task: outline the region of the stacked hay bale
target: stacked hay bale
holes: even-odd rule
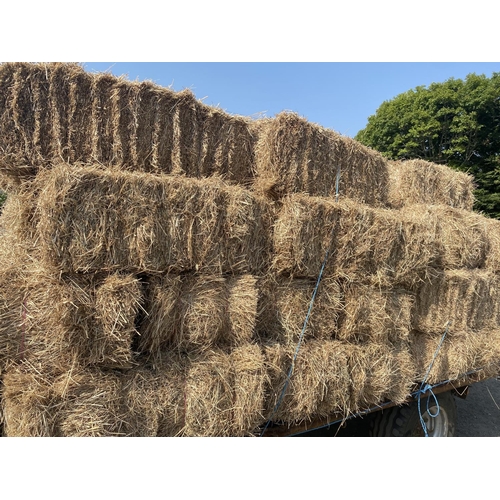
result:
[[[9,64],[0,65],[0,181],[10,194],[0,222],[3,232],[0,254],[0,367],[4,386],[2,409],[6,435],[56,436],[251,436],[270,418],[291,424],[319,417],[344,417],[387,400],[402,403],[423,376],[423,369],[432,357],[445,319],[455,322],[432,380],[449,378],[500,360],[499,319],[496,282],[500,259],[495,250],[500,228],[494,222],[471,212],[472,184],[469,177],[429,163],[388,163],[380,154],[289,112],[254,122],[202,104],[186,91],[177,93],[149,83],[136,83],[108,75],[88,75],[78,64]],[[295,348],[303,333],[304,340],[295,360]],[[317,298],[308,317],[312,294]],[[317,277],[324,270],[316,293]]]
[[[202,104],[188,91],[177,93],[149,83],[136,83],[106,75],[91,75],[75,64],[21,64],[0,65],[0,172],[10,195],[1,222],[7,236],[2,254],[2,339],[0,348],[4,387],[5,432],[9,435],[247,435],[261,423],[264,404],[264,358],[254,338],[258,299],[257,278],[269,264],[271,208],[263,196],[246,189],[254,177],[253,133],[250,121]]]

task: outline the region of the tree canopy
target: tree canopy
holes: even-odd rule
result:
[[[483,75],[469,74],[465,80],[451,78],[446,82],[417,87],[381,104],[375,114],[369,117],[367,126],[356,135],[355,139],[366,145],[375,149],[391,159],[413,159],[417,158],[449,166],[473,174],[477,186],[476,193],[477,202],[475,208],[493,217],[500,218],[500,73],[493,73],[490,79]]]

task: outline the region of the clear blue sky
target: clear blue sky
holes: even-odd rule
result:
[[[442,82],[452,77],[464,79],[468,73],[484,74],[489,77],[494,72],[500,72],[500,63],[462,62],[448,63],[400,62],[378,63],[349,63],[345,62],[323,63],[305,62],[301,63],[163,63],[89,62],[84,64],[87,71],[109,71],[117,75],[125,75],[132,80],[151,80],[162,86],[171,86],[176,91],[189,88],[208,105],[218,105],[229,113],[249,116],[262,114],[270,117],[284,110],[294,111],[311,121],[351,137],[366,126],[368,117],[376,112],[381,103],[420,85],[428,85],[434,82]]]

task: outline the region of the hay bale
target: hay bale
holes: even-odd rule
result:
[[[156,366],[139,365],[124,375],[124,382],[123,386],[124,402],[129,416],[128,420],[131,426],[130,434],[134,436],[147,436],[170,437],[181,435],[185,424],[186,414],[185,384],[187,370],[189,366],[189,358],[175,353],[162,352],[163,356]]]
[[[485,264],[485,268],[490,270],[496,273],[500,273],[500,221],[496,219],[492,219],[487,217],[485,219],[485,224],[487,239],[490,241],[488,246],[489,250],[487,254]]]
[[[350,379],[348,367],[348,360],[349,348],[339,341],[311,340],[301,345],[294,367],[293,372],[283,397],[282,392],[287,379],[294,355],[295,348],[275,343],[264,346],[264,351],[269,382],[267,393],[265,417],[274,421],[280,421],[292,424],[311,420],[317,417],[331,417],[340,415],[347,416],[350,411]]]
[[[80,373],[77,382],[68,390],[66,395],[61,397],[64,403],[58,414],[61,435],[65,437],[96,437],[125,436],[130,435],[130,416],[123,402],[122,385],[122,377],[117,373],[92,370],[85,370]]]
[[[365,285],[350,283],[346,283],[342,289],[344,306],[342,320],[336,336],[340,340],[355,343],[393,344],[394,345],[407,340],[412,326],[412,310],[415,299],[414,294],[402,289],[379,289]]]
[[[85,277],[64,276],[59,278],[49,274],[39,268],[24,276],[21,290],[23,294],[22,311],[22,319],[17,330],[18,346],[22,349],[21,358],[26,358],[32,361],[37,360],[45,366],[64,371],[73,358],[77,358],[82,366],[93,365],[110,368],[130,368],[134,362],[133,345],[136,334],[135,320],[141,309],[142,290],[136,277],[131,275],[100,275]]]
[[[474,202],[474,184],[473,177],[465,173],[454,170],[446,166],[433,163],[422,160],[416,159],[404,161],[389,161],[387,167],[389,174],[387,200],[390,207],[395,208],[416,204],[446,205],[465,210],[472,210]]]
[[[416,297],[413,324],[414,329],[422,332],[435,333],[443,333],[447,322],[451,320],[450,333],[472,331],[476,331],[486,328],[497,328],[499,319],[498,312],[498,280],[492,272],[481,270],[458,270],[444,271],[422,286]]]
[[[142,309],[143,295],[141,283],[135,275],[127,275],[113,274],[104,278],[95,290],[95,319],[97,326],[92,343],[91,352],[89,360],[92,364],[97,364],[109,367],[121,368],[130,366],[134,361],[132,347],[135,339],[138,334],[135,322]]]
[[[403,343],[397,348],[391,348],[386,345],[373,343],[361,346],[351,345],[348,361],[351,380],[350,405],[353,413],[377,406],[387,401],[391,401],[400,404],[407,400],[415,381],[415,366],[408,347]]]
[[[151,278],[149,286],[149,297],[145,307],[146,315],[140,329],[139,349],[154,356],[157,351],[169,349],[177,350],[200,351],[219,346],[233,347],[248,343],[253,339],[256,321],[258,295],[255,278],[250,275],[229,277],[205,275],[168,275]]]
[[[388,175],[386,162],[380,154],[347,137],[342,136],[333,131],[309,122],[295,113],[280,113],[274,119],[260,120],[254,125],[259,137],[255,148],[257,177],[255,188],[273,197],[282,197],[288,194],[300,192],[315,196],[335,196],[337,168],[341,168],[339,191],[341,196],[351,198],[363,203],[380,206],[385,204]]]
[[[57,417],[60,406],[60,400],[51,388],[51,380],[46,380],[43,375],[33,371],[27,372],[18,368],[4,374],[3,379],[4,385],[2,403],[4,418],[4,431],[6,436],[13,437],[49,437],[59,435]]]
[[[237,273],[258,272],[266,267],[269,251],[269,222],[270,206],[243,188],[227,185],[216,179],[197,180],[178,177],[102,170],[97,167],[75,167],[61,165],[36,180],[42,191],[37,201],[39,245],[45,265],[64,272],[90,272],[102,270],[127,269],[151,273],[193,270]]]
[[[437,245],[437,254],[434,266],[441,269],[481,268],[485,266],[487,257],[491,250],[491,242],[488,236],[487,218],[480,214],[461,209],[440,205],[412,205],[402,209],[401,213],[405,217],[411,213],[416,219],[420,219],[435,232],[435,238]]]
[[[220,109],[206,106],[187,90],[177,93],[149,82],[130,82],[123,78],[104,73],[89,74],[80,65],[55,63],[7,63],[0,65],[0,151],[21,155],[19,165],[27,164],[37,168],[50,168],[52,161],[82,162],[86,163],[97,162],[107,165],[124,165],[128,169],[150,172],[179,173],[195,177],[217,174],[230,182],[248,184],[253,178],[253,147],[255,139],[248,118],[230,115]],[[10,174],[15,177],[18,173],[13,169]]]
[[[412,332],[410,339],[411,352],[417,366],[417,378],[419,382],[425,379],[427,383],[434,384],[447,381],[454,381],[461,380],[466,373],[487,367],[488,371],[483,373],[483,377],[487,373],[494,374],[498,373],[500,358],[498,343],[500,336],[497,329],[477,332],[456,332],[452,335],[446,336],[438,352],[438,348],[442,339],[442,335],[428,333]]]
[[[124,405],[122,389],[122,377],[117,373],[88,369],[84,369],[75,359],[63,371],[48,369],[26,362],[4,374],[4,396],[3,403],[5,418],[5,430],[7,436],[46,437],[69,437],[120,436],[131,435],[130,413]]]
[[[259,346],[249,344],[232,350],[229,354],[218,350],[193,359],[187,372],[185,400],[186,404],[186,419],[183,433],[187,436],[250,436],[263,422],[265,375],[264,357]]]
[[[316,286],[316,281],[309,279],[297,279],[279,278],[271,274],[260,280],[258,287],[260,292],[257,328],[261,341],[266,341],[276,342],[283,345],[296,345],[302,331],[309,309],[314,290]],[[304,334],[304,339],[333,339],[338,329],[338,320],[342,311],[342,299],[340,286],[337,280],[326,277],[319,286]]]
[[[427,278],[437,254],[435,234],[432,225],[410,213],[402,213],[391,210],[376,209],[347,200],[336,202],[328,198],[294,195],[285,199],[274,228],[274,254],[273,267],[277,273],[288,274],[299,277],[317,277],[329,248],[329,257],[325,270],[326,276],[343,277],[353,281],[369,281],[380,286],[401,286],[411,289]]]
[[[24,274],[30,263],[30,257],[25,247],[20,241],[16,232],[20,225],[16,219],[16,210],[19,206],[19,200],[18,196],[13,195],[8,198],[4,210],[0,216],[0,374],[10,364],[20,356],[24,349],[22,341],[22,327],[26,314],[23,289],[24,285]]]

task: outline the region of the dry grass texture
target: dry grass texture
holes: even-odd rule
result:
[[[436,253],[434,266],[441,269],[472,269],[485,267],[488,256],[494,251],[492,239],[488,236],[488,223],[489,219],[479,214],[465,210],[439,205],[434,206],[421,204],[406,207],[401,210],[402,217],[406,217],[411,214],[414,218],[422,221],[433,234],[436,243],[435,248]]]
[[[499,310],[498,280],[491,272],[479,270],[453,270],[443,272],[421,287],[416,299],[413,326],[418,331],[430,333],[442,333],[448,321],[451,321],[450,333],[459,332],[475,332],[487,328],[498,328],[500,316]]]
[[[279,273],[289,273],[295,276],[317,277],[328,249],[330,248],[329,258],[325,271],[329,277],[343,277],[353,280],[368,280],[380,286],[391,286],[400,285],[413,288],[426,278],[437,253],[434,227],[410,213],[399,213],[390,210],[376,209],[347,200],[336,202],[330,199],[295,195],[285,199],[274,229],[274,269]]]
[[[416,159],[418,160],[392,161],[388,162],[389,179],[387,197],[388,204],[393,208],[402,208],[403,206],[416,204],[445,205],[471,211],[474,203],[474,188],[473,177],[465,173],[456,171],[446,166]]]
[[[403,403],[408,397],[414,382],[415,372],[414,362],[407,347],[402,346],[394,350],[383,344],[371,343],[362,346],[352,345],[349,348],[348,366],[351,379],[350,392],[350,410],[354,413],[364,409],[374,407],[386,401],[392,401],[399,404]]]
[[[253,145],[255,140],[250,128],[251,121],[247,118],[230,115],[217,108],[210,107],[197,100],[190,91],[175,92],[148,82],[129,82],[124,78],[111,75],[86,73],[80,65],[72,64],[50,63],[46,64],[6,63],[0,66],[0,151],[20,155],[19,165],[27,164],[37,167],[50,167],[51,162],[58,161],[111,164],[135,170],[159,173],[178,173],[193,177],[219,175],[232,182],[248,184],[253,176]],[[17,172],[13,169],[10,176],[17,177]]]
[[[255,278],[250,275],[245,275],[230,277],[199,275],[165,276],[152,278],[149,285],[148,298],[145,308],[146,314],[140,329],[139,349],[153,356],[159,351],[174,350],[202,351],[219,346],[233,347],[247,343],[253,340],[256,322],[258,293]]]
[[[411,354],[416,363],[417,369],[416,380],[422,381],[427,374],[432,361],[432,366],[426,381],[431,384],[446,381],[462,380],[465,374],[472,371],[482,369],[480,376],[484,377],[497,375],[500,370],[500,330],[486,330],[470,333],[456,333],[452,336],[447,336],[438,352],[438,348],[444,331],[440,335],[434,334],[423,334],[417,331],[411,334]]]
[[[269,380],[268,395],[266,402],[266,419],[291,423],[297,423],[310,420],[317,417],[348,413],[350,406],[350,389],[351,383],[348,365],[349,347],[337,341],[325,341],[312,340],[302,344],[295,362],[293,373],[288,384],[283,398],[281,400],[282,393],[293,359],[295,349],[292,345],[287,347],[277,343],[264,346],[264,352]],[[280,406],[276,408],[277,403],[281,401]]]
[[[383,290],[364,285],[346,283],[343,287],[343,312],[342,321],[336,336],[340,340],[363,344],[369,343],[387,345],[397,345],[408,340],[412,324],[412,312],[415,296],[405,290],[397,289]]]
[[[37,205],[39,244],[45,264],[65,272],[92,272],[117,269],[126,269],[152,273],[193,270],[208,272],[256,272],[266,267],[269,250],[269,207],[264,201],[243,188],[227,185],[216,179],[198,180],[172,176],[161,176],[105,170],[96,167],[76,168],[64,164],[38,177],[41,190]]]
[[[260,296],[257,328],[261,341],[270,341],[277,342],[283,345],[296,345],[303,328],[316,284],[316,280],[304,279],[289,279],[269,276],[259,281]],[[342,299],[340,285],[336,280],[325,278],[321,283],[316,295],[314,303],[304,335],[304,339],[333,339],[338,328],[338,319],[342,311]]]
[[[130,415],[127,419],[132,425],[133,435],[148,436],[250,436],[264,421],[263,413],[266,375],[263,355],[258,345],[246,344],[228,351],[218,349],[196,354],[184,354],[166,351],[162,360],[150,368],[142,367],[135,368],[127,375],[124,385],[124,396]]]
[[[265,192],[272,197],[281,197],[287,194],[301,192],[316,196],[334,196],[336,191],[336,179],[338,166],[341,170],[339,190],[342,197],[348,197],[364,203],[375,205],[384,205],[387,188],[388,174],[386,162],[380,154],[347,137],[342,136],[333,131],[309,122],[294,113],[281,113],[274,118],[259,121],[254,124],[259,139],[256,145],[256,189]]]
[[[21,308],[22,318],[17,329],[18,349],[19,353],[17,360],[26,359],[63,372],[76,357],[81,365],[94,365],[110,368],[129,368],[134,363],[132,347],[134,338],[137,334],[135,327],[135,319],[141,309],[142,291],[139,283],[133,275],[121,275],[57,278],[38,269],[25,276],[22,284],[23,302]]]

